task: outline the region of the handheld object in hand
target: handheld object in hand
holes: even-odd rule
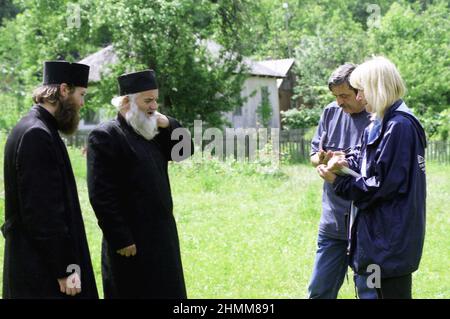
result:
[[[345,174],[348,175],[350,175],[356,178],[362,177],[361,176],[361,175],[347,167],[343,167],[340,171]]]

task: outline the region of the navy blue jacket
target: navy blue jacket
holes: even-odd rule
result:
[[[364,132],[360,151],[349,157],[350,168],[361,173],[362,177],[338,176],[333,184],[336,194],[352,201],[357,212],[350,230],[349,252],[350,256],[350,265],[356,273],[363,274],[367,272],[368,265],[373,264],[380,266],[382,278],[396,277],[412,273],[418,268],[422,253],[425,233],[426,187],[424,152],[426,145],[425,133],[421,125],[402,100],[398,100],[387,110],[383,119],[374,121]]]

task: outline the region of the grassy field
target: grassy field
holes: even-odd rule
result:
[[[309,165],[283,165],[281,172],[261,171],[259,166],[236,164],[226,165],[214,162],[206,164],[187,161],[181,164],[170,164],[170,172],[175,211],[180,237],[183,263],[189,298],[307,298],[307,288],[315,253],[317,230],[320,215],[321,181]],[[450,167],[429,163],[427,167],[428,184],[427,211],[427,235],[421,267],[414,275],[413,294],[414,298],[450,298],[450,277],[447,273],[450,265],[450,222],[448,204],[450,189]],[[71,149],[70,153],[75,174],[98,285],[101,295],[100,250],[101,235],[87,197],[85,159],[79,149]],[[349,270],[349,282],[345,281],[338,298],[354,298],[354,289]],[[3,180],[0,182],[0,220],[2,224],[4,207]],[[0,135],[0,178],[3,178],[3,139]],[[0,238],[0,263],[3,264],[3,238]],[[0,268],[0,283],[2,278],[2,268]]]

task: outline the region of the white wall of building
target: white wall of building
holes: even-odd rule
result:
[[[261,88],[266,87],[268,88],[269,96],[269,100],[272,107],[272,117],[270,127],[276,128],[280,128],[279,99],[276,78],[251,76],[245,80],[241,92],[241,97],[247,97],[247,101],[243,104],[240,115],[238,115],[234,112],[229,112],[225,114],[225,118],[230,122],[232,127],[237,128],[257,128],[263,126],[257,113],[257,109],[260,105],[262,101]],[[256,93],[252,96],[250,96],[254,92]]]

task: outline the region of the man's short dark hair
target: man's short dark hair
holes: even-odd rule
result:
[[[357,65],[350,63],[346,63],[340,66],[333,72],[328,81],[328,86],[331,92],[332,88],[332,87],[346,83],[349,87],[349,88],[353,90],[357,93],[357,90],[353,88],[350,84],[349,80],[350,76],[353,71],[357,66]]]

